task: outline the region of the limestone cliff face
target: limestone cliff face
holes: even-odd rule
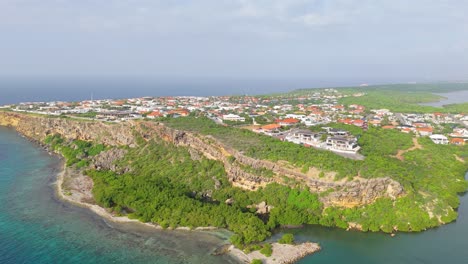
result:
[[[250,190],[255,190],[268,184],[274,182],[285,184],[282,179],[283,176],[293,179],[302,184],[308,186],[311,192],[320,193],[325,192],[329,194],[321,196],[321,201],[327,206],[353,207],[368,204],[374,202],[377,198],[384,197],[394,199],[405,194],[401,184],[388,177],[371,179],[365,179],[357,177],[351,181],[332,181],[309,176],[271,161],[254,159],[226,146],[211,136],[203,136],[183,131],[178,131],[159,124],[149,122],[147,123],[138,123],[147,131],[144,137],[150,137],[154,134],[161,138],[180,146],[184,146],[198,151],[210,159],[215,159],[223,162],[226,171],[230,182],[235,186]],[[273,177],[265,177],[247,172],[242,168],[246,166],[256,169],[263,169],[271,170],[276,175]]]
[[[312,192],[321,193],[325,192],[326,195],[321,195],[321,201],[327,206],[337,206],[350,207],[368,204],[381,197],[387,197],[394,199],[405,194],[401,184],[389,178],[364,179],[357,177],[350,181],[333,181],[309,176],[291,168],[269,161],[255,159],[244,155],[238,151],[229,148],[211,136],[204,136],[188,132],[175,130],[158,123],[141,121],[108,124],[103,122],[79,121],[70,119],[45,117],[6,112],[0,112],[0,125],[13,127],[22,134],[32,139],[40,141],[50,134],[59,134],[68,139],[77,139],[93,141],[111,146],[127,145],[134,148],[137,144],[135,134],[141,135],[143,139],[160,138],[179,146],[188,147],[192,157],[196,159],[200,154],[208,158],[221,161],[224,165],[229,181],[235,186],[250,190],[255,190],[270,183],[275,182],[282,184],[286,184],[282,178],[286,177],[292,179],[297,183],[308,186]],[[255,174],[246,170],[245,167],[256,169],[266,169],[272,171],[275,175],[267,177]],[[123,155],[98,156],[95,163],[103,168],[105,164],[112,164],[108,157],[119,157]]]
[[[39,141],[43,140],[47,135],[54,134],[59,134],[68,139],[78,139],[97,142],[112,146],[117,146],[124,145],[135,146],[135,138],[132,132],[132,125],[128,123],[110,123],[85,121],[54,117],[38,116],[18,113],[4,112],[0,112],[0,125],[7,126],[15,128],[18,132],[29,138]]]

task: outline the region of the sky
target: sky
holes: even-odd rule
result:
[[[35,76],[72,76],[86,78],[101,76],[138,78],[143,77],[166,79],[176,78],[246,80],[307,80],[318,82],[332,82],[349,84],[449,80],[468,80],[468,0],[233,0],[60,0],[0,0],[0,76],[30,77]]]

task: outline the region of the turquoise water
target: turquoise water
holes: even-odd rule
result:
[[[59,161],[28,141],[18,135],[12,130],[0,127],[0,203],[2,207],[0,214],[0,263],[81,263],[235,263],[231,258],[210,256],[214,248],[225,241],[225,235],[194,232],[164,231],[155,230],[136,224],[120,224],[108,223],[88,210],[65,203],[56,198],[53,185]]]
[[[168,263],[235,263],[231,258],[210,256],[215,248],[226,241],[226,233],[181,232],[177,231],[159,231],[136,224],[122,224],[108,223],[88,210],[71,205],[56,198],[53,185],[59,161],[11,130],[0,126],[0,202],[2,206],[0,213],[0,263]],[[417,234],[399,234],[395,237],[383,234],[352,232],[315,226],[292,230],[298,240],[319,242],[324,250],[304,259],[298,263],[393,263],[468,263],[468,195],[464,195],[459,211],[460,216],[457,222]]]

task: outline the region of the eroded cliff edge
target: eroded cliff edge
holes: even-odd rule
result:
[[[49,135],[58,134],[69,140],[79,139],[104,144],[110,146],[120,146],[125,145],[132,148],[138,146],[137,137],[147,140],[154,138],[159,138],[179,146],[187,147],[195,160],[199,154],[208,158],[218,160],[223,163],[230,182],[235,186],[249,190],[255,190],[272,182],[276,182],[284,185],[299,184],[308,186],[310,191],[321,194],[320,199],[326,207],[331,206],[351,207],[369,204],[381,197],[395,199],[405,194],[402,185],[389,177],[369,179],[364,179],[357,176],[350,180],[333,181],[333,177],[320,178],[310,174],[302,173],[297,169],[290,166],[265,160],[260,160],[249,157],[236,150],[229,148],[218,140],[212,137],[176,130],[159,123],[148,121],[131,121],[119,123],[108,123],[97,121],[87,121],[56,117],[40,116],[8,112],[0,112],[0,125],[12,127],[28,138],[41,142]],[[109,155],[100,165],[111,164],[122,155]],[[272,175],[260,175],[254,172],[262,169],[270,171]]]

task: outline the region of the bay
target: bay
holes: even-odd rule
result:
[[[464,90],[460,91],[445,93],[435,93],[435,94],[446,98],[439,101],[426,103],[421,103],[420,105],[432,106],[437,107],[441,107],[445,105],[452,104],[457,104],[464,103],[468,102],[468,90]]]

